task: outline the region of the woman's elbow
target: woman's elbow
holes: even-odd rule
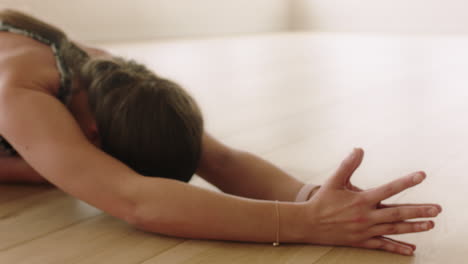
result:
[[[143,205],[142,208],[134,211],[125,221],[136,228],[143,231],[148,232],[155,233],[172,236],[179,236],[182,235],[178,233],[178,230],[183,223],[178,223],[177,219],[170,219],[161,215],[160,216],[157,212],[145,210]]]

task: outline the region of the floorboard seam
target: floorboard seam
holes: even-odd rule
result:
[[[329,251],[328,251],[324,254],[320,256],[317,260],[312,263],[312,264],[319,263],[320,260],[328,255],[332,253],[332,252],[335,248],[336,247],[331,247]]]
[[[30,239],[14,244],[4,248],[0,249],[0,252],[4,253],[5,252],[19,246],[39,239],[54,233],[59,232],[65,229],[70,227],[92,219],[101,215],[103,215],[103,213],[99,213],[95,215],[85,218],[67,225],[61,227],[52,231],[50,231]]]
[[[187,242],[188,241],[192,241],[189,239],[188,239],[181,241],[181,242],[169,247],[162,251],[156,254],[141,262],[137,263],[138,264],[142,264],[150,260],[155,257],[164,253],[182,244]]]

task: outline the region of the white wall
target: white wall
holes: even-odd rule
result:
[[[405,33],[464,34],[468,33],[468,0],[291,0],[291,14],[290,29],[296,30],[336,31],[343,32],[373,32],[396,33]]]
[[[90,41],[101,41],[147,39],[162,37],[183,37],[219,35],[229,34],[267,32],[287,30],[289,19],[289,0],[284,0],[0,0],[0,7],[6,7],[19,9],[35,15],[60,26],[79,39]]]
[[[304,30],[350,32],[417,33],[447,33],[468,34],[468,0],[0,0],[0,7],[16,8],[38,16],[63,28],[74,37],[85,41],[98,42],[175,37],[197,37],[246,33],[258,33],[291,30]]]

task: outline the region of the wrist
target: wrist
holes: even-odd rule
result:
[[[304,213],[306,212],[305,203],[298,203],[282,202],[278,203],[280,213],[279,218],[279,243],[300,243],[305,241],[306,230],[305,225],[304,217],[305,217]]]

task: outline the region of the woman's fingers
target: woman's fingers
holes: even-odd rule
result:
[[[421,232],[427,231],[435,227],[434,221],[419,221],[417,222],[406,222],[392,223],[375,225],[368,229],[369,235],[373,237],[378,236],[398,234],[412,233]]]
[[[389,183],[383,185],[379,187],[366,191],[368,199],[374,203],[377,203],[381,201],[391,197],[399,193],[404,190],[414,186],[420,183],[424,180],[426,176],[424,172],[416,172],[404,177],[402,177]]]
[[[400,254],[409,256],[413,255],[414,249],[412,246],[407,245],[403,245],[397,242],[390,239],[379,237],[374,237],[354,245],[352,246],[357,247],[371,249],[378,249],[386,251],[392,253]]]
[[[400,245],[407,246],[411,247],[413,250],[413,251],[416,250],[416,245],[402,241],[398,240],[383,236],[379,237],[379,238],[389,241],[391,241]]]
[[[380,204],[380,207],[378,208],[385,208],[402,207],[406,207],[423,206],[429,206],[436,207],[439,211],[439,213],[442,212],[442,207],[438,204]]]
[[[345,160],[344,159],[335,173],[324,185],[325,188],[339,189],[344,187],[349,184],[350,178],[354,172],[359,166],[362,162],[364,153],[362,149],[356,147]]]
[[[440,212],[438,208],[433,206],[403,206],[399,207],[393,207],[378,209],[370,213],[370,221],[377,224],[382,223],[386,223],[399,222],[404,221],[410,219],[432,217],[436,217]]]

